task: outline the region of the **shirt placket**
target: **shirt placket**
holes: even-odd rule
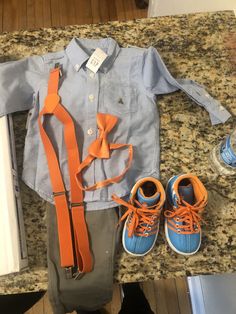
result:
[[[85,133],[85,137],[88,145],[87,147],[96,139],[97,135],[97,124],[96,117],[98,108],[99,88],[99,77],[98,73],[94,73],[88,69],[86,69],[87,79],[87,90],[86,103],[87,119],[87,123]],[[93,163],[89,166],[89,180],[88,184],[91,185],[95,184],[95,162],[91,162]],[[90,201],[92,201],[94,196],[94,192],[88,192],[88,197]],[[85,152],[86,156],[88,152]]]

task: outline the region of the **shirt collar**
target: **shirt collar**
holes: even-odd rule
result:
[[[108,56],[105,60],[101,66],[99,70],[103,72],[107,72],[113,64],[120,50],[120,48],[118,44],[115,40],[111,38],[95,39],[89,39],[73,38],[66,48],[65,51],[71,63],[77,72],[89,58],[95,49],[98,47],[104,51]]]

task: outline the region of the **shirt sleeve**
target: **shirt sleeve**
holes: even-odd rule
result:
[[[43,70],[43,61],[42,57],[38,56],[34,56],[28,58],[22,59],[18,61],[13,61],[0,64],[0,116],[8,114],[19,111],[28,110],[33,107],[33,102],[34,94],[38,87]]]
[[[179,89],[175,84],[174,79],[171,75],[168,70],[157,51],[154,47],[149,47],[144,53],[142,73],[142,77],[145,88],[151,93],[156,95],[170,93],[175,91]]]
[[[228,120],[231,115],[217,100],[210,96],[203,86],[192,80],[188,79],[176,79],[171,75],[163,61],[157,51],[154,47],[150,47],[145,50],[142,65],[142,81],[146,90],[150,93],[155,95],[171,93],[176,91],[181,90],[196,103],[205,108],[209,112],[212,125],[223,123]]]

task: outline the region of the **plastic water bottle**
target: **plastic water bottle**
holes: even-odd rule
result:
[[[217,174],[227,176],[236,175],[236,129],[234,129],[234,131],[229,135],[219,144],[213,149],[210,156],[210,160],[212,168]]]

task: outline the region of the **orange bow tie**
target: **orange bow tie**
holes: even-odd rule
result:
[[[119,182],[123,177],[130,167],[132,162],[133,156],[133,148],[132,144],[108,143],[107,137],[109,133],[115,126],[118,120],[117,117],[110,114],[98,113],[97,116],[97,123],[99,130],[99,137],[93,142],[91,144],[88,150],[89,154],[88,155],[79,166],[76,176],[76,181],[78,185],[81,190],[90,191],[115,183]],[[128,148],[129,157],[127,164],[125,168],[120,175],[98,182],[93,185],[85,188],[82,184],[82,177],[81,179],[82,170],[86,168],[91,164],[93,160],[97,158],[104,159],[109,159],[110,157],[111,151],[121,149],[123,148]]]
[[[98,113],[97,116],[97,122],[98,128],[100,133],[98,138],[91,144],[88,151],[91,156],[98,158],[102,158],[109,159],[110,157],[110,149],[107,137],[109,133],[114,127],[119,119],[117,117],[110,114]]]

